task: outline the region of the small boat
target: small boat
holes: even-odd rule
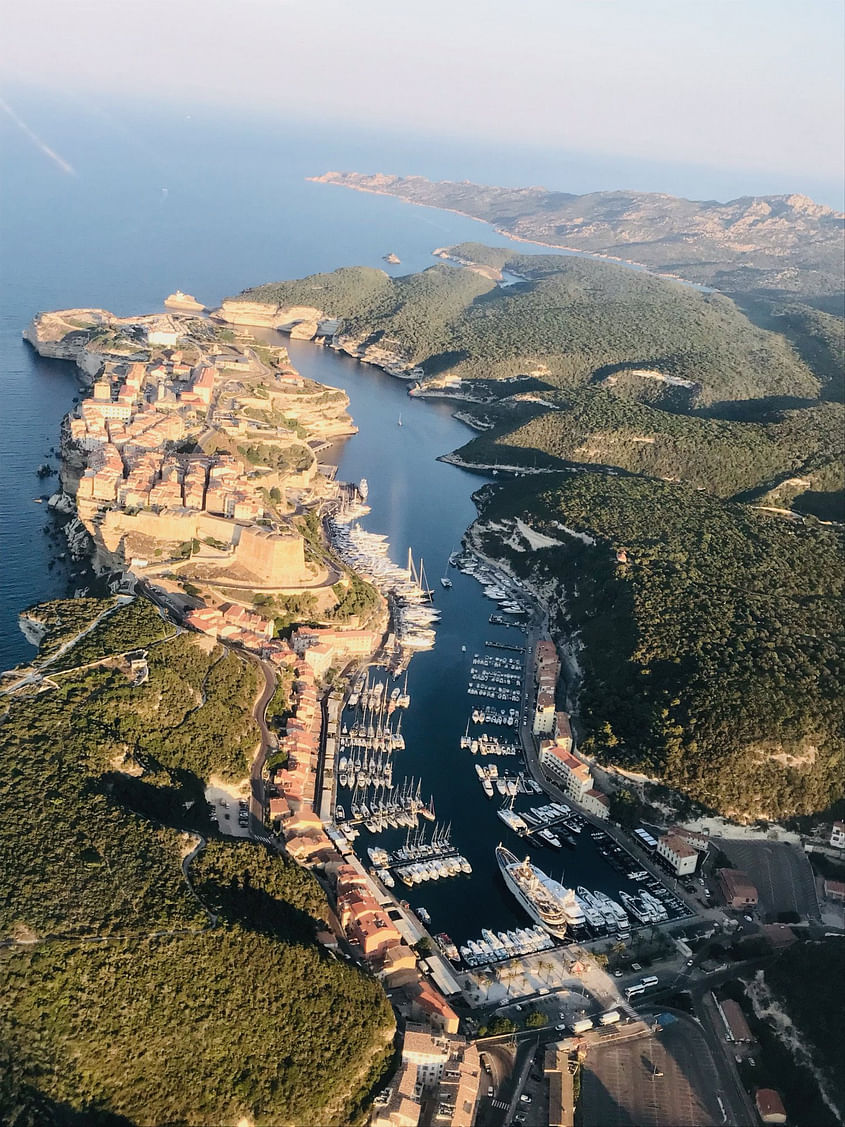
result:
[[[444,954],[453,962],[458,962],[460,957],[458,949],[447,933],[440,933],[434,937]],[[468,948],[466,954],[470,954]]]
[[[424,924],[429,925],[431,922],[431,917],[426,908],[420,906],[415,909],[416,914]]]

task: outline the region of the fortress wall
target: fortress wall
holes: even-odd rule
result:
[[[247,526],[241,533],[236,551],[236,561],[263,581],[265,585],[295,585],[300,582],[305,573],[304,546],[302,537],[295,534],[282,535]]]

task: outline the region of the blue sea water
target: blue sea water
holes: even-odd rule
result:
[[[8,668],[34,653],[17,626],[20,610],[35,602],[73,592],[85,579],[73,573],[40,496],[52,493],[56,478],[41,481],[34,471],[58,444],[60,422],[79,391],[71,364],[39,359],[21,339],[21,331],[39,309],[94,306],[125,314],[154,311],[178,287],[210,306],[252,284],[355,264],[385,267],[381,256],[392,251],[402,259],[397,274],[430,266],[432,248],[468,239],[507,242],[485,225],[463,217],[306,181],[330,168],[395,171],[495,183],[539,183],[575,192],[625,185],[704,197],[778,188],[739,182],[717,173],[505,148],[485,147],[266,120],[238,120],[180,106],[147,108],[82,102],[50,103],[23,92],[15,102],[17,114],[73,171],[68,171],[10,119],[0,119],[2,162],[0,351],[0,668]],[[342,479],[369,478],[372,510],[367,526],[389,534],[395,560],[403,560],[409,546],[423,555],[435,580],[474,514],[471,493],[483,479],[434,460],[470,437],[447,404],[410,401],[401,382],[327,351],[292,342],[292,360],[306,375],[347,389],[360,433],[335,451]],[[412,707],[404,727],[409,749],[396,772],[422,778],[425,793],[433,792],[439,816],[453,824],[454,841],[474,865],[475,877],[425,888],[435,925],[461,940],[485,927],[509,927],[521,920],[497,877],[491,848],[505,832],[458,743],[471,705],[465,691],[470,655],[497,632],[486,623],[492,607],[471,579],[453,573],[455,589],[437,596],[444,613],[435,650],[414,658],[411,669]],[[586,841],[568,861],[567,882],[615,890],[620,881]]]

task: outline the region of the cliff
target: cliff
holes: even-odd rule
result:
[[[294,339],[312,339],[316,336],[330,335],[337,329],[338,321],[328,317],[323,310],[312,306],[265,303],[234,298],[224,300],[219,308],[212,312],[212,320],[238,326],[269,328],[288,333]]]

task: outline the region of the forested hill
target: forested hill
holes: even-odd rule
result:
[[[782,818],[824,810],[843,796],[845,745],[842,710],[845,561],[842,533],[788,522],[679,486],[638,478],[592,473],[560,475],[553,481],[524,478],[498,489],[486,488],[472,538],[488,554],[504,559],[515,572],[560,593],[550,602],[560,636],[579,639],[583,681],[576,716],[582,749],[602,762],[645,771],[711,809],[742,818]],[[516,520],[558,543],[531,552]]]
[[[315,306],[341,321],[339,341],[359,356],[374,348],[388,351],[402,362],[424,369],[423,385],[437,387],[446,382],[511,379],[530,373],[550,386],[569,387],[615,375],[618,381],[629,373],[640,394],[652,397],[656,392],[684,406],[768,397],[817,398],[822,384],[783,336],[754,326],[729,298],[620,266],[560,255],[540,257],[532,277],[506,288],[472,270],[441,265],[407,277],[391,278],[373,269],[351,269],[246,290],[234,300],[284,306]]]
[[[603,191],[579,195],[533,187],[513,189],[480,185],[467,182],[432,181],[416,176],[330,172],[313,179],[358,190],[394,196],[408,202],[457,211],[491,223],[503,233],[529,241],[613,256],[709,285],[728,293],[782,298],[798,296],[828,303],[831,311],[841,312],[843,288],[842,215],[801,195],[745,197],[727,202],[693,201],[664,194],[627,191]]]
[[[744,422],[674,413],[620,396],[612,387],[587,387],[568,391],[525,392],[473,411],[479,422],[493,427],[455,452],[458,460],[467,465],[537,469],[564,468],[568,465],[592,465],[619,468],[627,472],[687,484],[725,498],[737,496],[778,507],[798,506],[825,519],[845,521],[845,410],[840,403],[824,403],[801,410],[783,411],[770,422]]]
[[[269,1123],[283,1126],[356,1123],[392,1052],[393,1017],[378,981],[326,953],[314,937],[329,913],[325,897],[313,876],[258,843],[211,840],[202,852],[200,834],[213,838],[202,784],[209,774],[245,774],[257,733],[251,720],[257,685],[252,668],[216,647],[210,652],[187,634],[165,638],[161,620],[150,604],[139,602],[118,610],[68,652],[53,689],[7,697],[0,741],[0,933],[4,990],[0,1018],[0,1102],[3,1123],[87,1125]],[[86,663],[126,647],[126,634],[148,647],[149,679],[133,686],[119,661],[73,671],[73,656]],[[54,625],[72,607],[33,609],[34,618]]]

